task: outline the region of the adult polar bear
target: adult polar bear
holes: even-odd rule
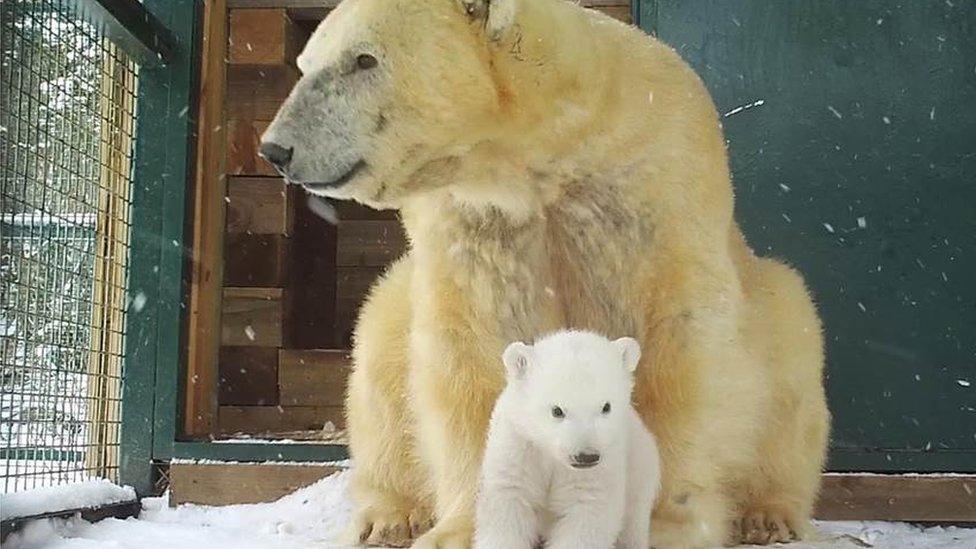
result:
[[[411,248],[373,289],[358,322],[348,400],[349,445],[356,464],[351,485],[358,510],[350,531],[367,543],[406,543],[416,536],[415,547],[459,548],[469,546],[480,458],[492,405],[505,381],[500,357],[506,343],[567,326],[599,331],[611,337],[637,335],[645,354],[636,376],[635,405],[662,445],[663,486],[653,528],[654,547],[701,547],[740,540],[765,543],[803,534],[818,487],[829,422],[822,386],[822,343],[818,317],[800,277],[782,264],[753,256],[733,219],[733,201],[723,136],[710,97],[696,76],[672,50],[637,30],[560,0],[345,0],[313,35],[297,63],[304,74],[263,137],[262,153],[290,179],[316,194],[400,210]],[[430,517],[437,517],[434,527],[420,536]]]

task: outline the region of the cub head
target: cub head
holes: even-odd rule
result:
[[[640,347],[634,339],[627,337],[611,341],[599,335],[587,332],[565,331],[545,337],[532,345],[516,342],[509,345],[503,355],[508,377],[508,391],[514,391],[519,424],[525,435],[539,447],[549,452],[553,458],[569,467],[583,469],[598,466],[604,454],[618,444],[625,435],[629,419],[633,375],[640,357]]]
[[[396,207],[405,195],[449,180],[455,164],[473,145],[485,141],[505,99],[493,74],[490,51],[509,25],[515,0],[494,0],[489,9],[487,0],[344,0],[319,26],[296,61],[302,75],[263,136],[259,153],[292,183],[303,185],[312,194],[343,199],[353,199],[377,207]]]

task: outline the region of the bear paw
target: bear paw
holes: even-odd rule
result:
[[[752,511],[747,513],[740,519],[733,522],[732,531],[732,537],[738,536],[740,542],[746,544],[765,545],[774,543],[794,541],[800,538],[798,526],[793,518],[786,513],[766,510],[767,511]]]
[[[421,537],[412,545],[412,549],[469,549],[473,540],[470,532],[453,529],[440,528],[436,526]]]
[[[409,547],[413,539],[430,529],[433,524],[433,520],[429,513],[418,508],[412,511],[405,511],[401,509],[384,509],[374,506],[361,509],[356,515],[347,530],[343,540],[346,544],[376,546],[399,547]]]

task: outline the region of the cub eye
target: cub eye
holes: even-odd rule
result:
[[[602,409],[602,413],[605,414],[609,414],[611,410],[611,405],[608,401],[603,405]]]
[[[561,419],[565,417],[564,411],[558,406],[554,406],[551,410],[552,415],[554,418]]]
[[[378,60],[373,56],[369,54],[359,54],[356,58],[357,66],[361,69],[365,70],[373,68],[377,66]]]

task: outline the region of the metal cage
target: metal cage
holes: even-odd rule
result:
[[[73,5],[51,0],[12,0],[0,5],[3,31],[0,52],[2,76],[0,168],[0,326],[3,394],[0,398],[0,473],[4,492],[94,478],[117,480],[123,349],[127,303],[141,298],[127,294],[137,74],[137,64],[93,25],[83,20]]]

